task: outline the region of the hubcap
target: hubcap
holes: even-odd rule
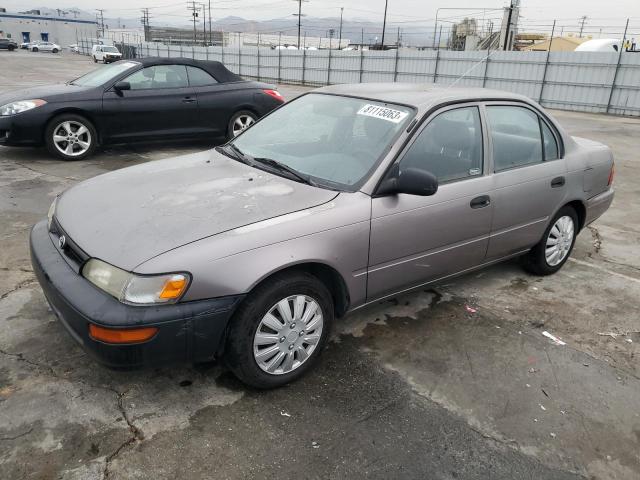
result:
[[[92,139],[89,131],[87,127],[81,123],[76,121],[66,121],[59,124],[53,131],[53,139],[55,147],[62,153],[68,156],[78,156],[83,154],[90,148]]]
[[[307,295],[293,295],[279,301],[266,313],[259,324],[254,337],[253,348],[254,358],[260,369],[270,374],[279,375],[289,373],[300,367],[311,355],[316,348],[322,335],[323,321],[322,311],[317,301]]]
[[[564,260],[571,248],[574,237],[574,226],[573,219],[569,216],[564,216],[559,218],[551,229],[547,238],[546,243],[545,255],[546,261],[549,266],[556,266]]]
[[[249,115],[240,115],[235,121],[233,125],[233,136],[235,137],[255,122],[254,118]]]

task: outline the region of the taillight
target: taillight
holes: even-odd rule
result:
[[[611,186],[614,179],[615,169],[615,165],[616,164],[612,163],[608,179],[608,183],[606,184],[609,186]]]
[[[285,100],[283,96],[276,90],[265,89],[263,92],[280,102],[285,102]]]

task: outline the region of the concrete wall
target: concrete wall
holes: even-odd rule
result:
[[[97,30],[97,23],[92,21],[81,20],[43,16],[6,13],[0,13],[0,37],[5,38],[10,38],[19,43],[23,42],[23,32],[29,32],[31,41],[42,40],[42,34],[48,34],[48,40],[64,47],[70,44],[75,44],[78,37],[95,37]]]

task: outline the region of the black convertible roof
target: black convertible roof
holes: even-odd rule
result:
[[[215,61],[205,61],[179,57],[170,58],[160,57],[149,57],[147,58],[131,59],[145,66],[162,65],[188,65],[201,68],[209,73],[220,83],[226,83],[244,81],[244,79],[227,69],[221,62]]]

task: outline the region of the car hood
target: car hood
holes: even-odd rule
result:
[[[71,93],[84,92],[92,89],[95,87],[83,87],[75,85],[65,84],[53,84],[51,85],[47,85],[11,91],[0,94],[0,106],[16,101],[34,99],[43,99],[49,101],[55,101],[56,97],[71,94]]]
[[[254,168],[227,157],[214,150],[165,160],[151,162],[102,175],[78,184],[62,194],[56,208],[56,218],[69,237],[89,255],[130,271],[140,264],[164,252],[213,235],[285,214],[313,207],[331,200],[337,196],[337,192],[307,185]]]

